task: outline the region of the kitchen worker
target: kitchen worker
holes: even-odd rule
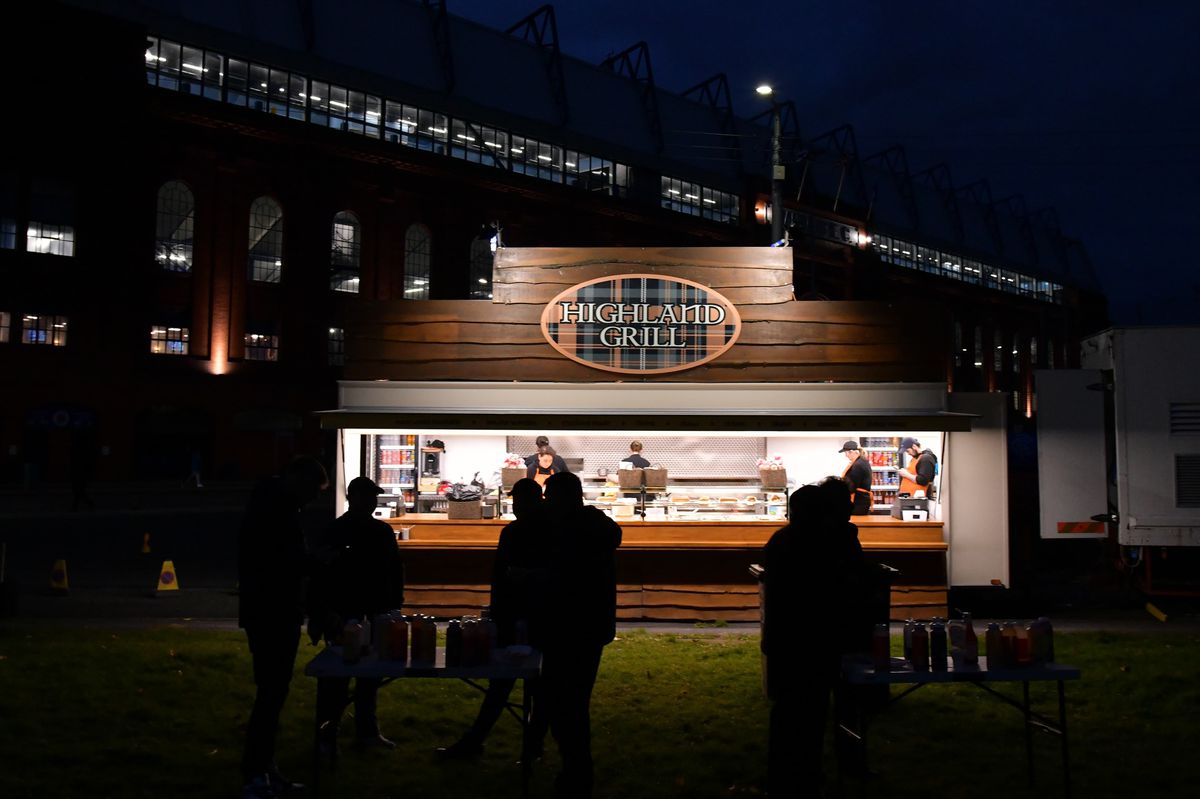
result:
[[[543,447],[550,447],[548,436],[542,435],[536,438],[535,443],[537,451],[525,458],[525,465],[527,469],[536,466],[538,461],[538,455]],[[555,453],[554,456],[553,467],[556,473],[568,472],[569,470],[564,459]],[[551,448],[552,453],[555,451]]]
[[[651,464],[648,460],[641,455],[643,445],[641,441],[635,440],[629,444],[630,453],[621,461],[631,463],[634,468],[649,468]]]
[[[869,463],[862,453],[858,444],[852,440],[847,440],[839,451],[844,454],[849,462],[841,477],[848,487],[852,503],[851,515],[860,516],[869,514],[873,503],[873,499],[871,489],[872,485],[873,473]]]
[[[544,491],[546,481],[549,477],[557,473],[564,473],[555,468],[554,462],[557,457],[554,450],[547,445],[540,446],[536,456],[536,463],[527,468],[527,478],[535,480]]]
[[[931,450],[922,448],[919,441],[912,437],[904,437],[901,442],[900,451],[911,458],[908,464],[897,471],[900,478],[899,494],[907,494],[911,497],[916,497],[919,490],[927,498],[933,491],[933,482],[937,468],[937,458]]]

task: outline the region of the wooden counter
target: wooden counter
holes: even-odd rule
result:
[[[784,524],[784,520],[711,521],[669,520],[643,520],[636,518],[619,520],[624,536],[618,553],[619,615],[622,619],[754,620],[758,618],[758,587],[747,571],[751,563],[762,563],[765,543]],[[449,520],[445,514],[411,514],[386,520],[393,528],[409,527],[409,539],[398,543],[408,562],[408,605],[440,616],[474,612],[487,603],[491,559],[505,520]],[[906,522],[882,516],[863,516],[850,519],[859,527],[859,539],[869,560],[882,562],[901,570],[892,590],[893,618],[945,616],[947,585],[943,525],[940,521]]]

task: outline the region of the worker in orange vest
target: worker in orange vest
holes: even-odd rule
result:
[[[869,514],[873,503],[873,496],[871,490],[873,475],[870,465],[866,458],[862,457],[859,445],[854,440],[847,440],[839,451],[844,454],[850,462],[840,478],[847,483],[850,491],[852,506],[852,515],[859,516]]]
[[[937,469],[937,457],[929,448],[922,450],[920,442],[914,437],[904,437],[901,442],[900,451],[911,458],[907,465],[897,470],[900,478],[899,494],[907,494],[911,497],[916,497],[919,490],[923,496],[929,497],[933,490],[933,482]]]

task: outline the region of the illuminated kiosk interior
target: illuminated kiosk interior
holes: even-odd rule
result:
[[[492,554],[505,518],[450,519],[439,487],[480,477],[494,496],[506,454],[530,455],[535,437],[544,434],[584,482],[586,500],[616,517],[625,532],[618,560],[620,616],[631,619],[756,619],[758,596],[747,566],[762,559],[762,545],[783,522],[787,491],[847,468],[841,443],[854,440],[872,467],[873,513],[855,518],[867,556],[900,569],[892,594],[894,617],[945,615],[948,586],[1007,581],[1007,492],[1003,446],[1002,402],[955,400],[920,353],[906,352],[899,342],[904,321],[886,307],[863,303],[799,303],[790,298],[790,263],[757,247],[683,250],[502,250],[497,254],[494,300],[376,303],[348,337],[348,375],[359,378],[339,383],[339,409],[321,414],[324,427],[337,430],[337,488],[363,473],[385,487],[381,511],[396,528],[405,528],[411,606],[439,615],[476,611],[486,602]],[[898,492],[899,441],[916,437],[940,462],[926,516],[901,520],[889,514]],[[667,469],[666,483],[642,494],[617,487],[611,478],[632,440],[642,441],[646,459]],[[780,460],[790,485],[776,489],[760,481],[760,458]],[[565,304],[564,296],[588,298],[591,310]],[[655,329],[664,314],[682,328]]]

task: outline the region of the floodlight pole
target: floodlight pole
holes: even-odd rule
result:
[[[782,199],[782,191],[786,170],[782,163],[781,152],[781,116],[779,104],[772,97],[772,165],[771,196],[772,212],[771,235],[772,243],[778,242],[783,238],[784,218]]]

